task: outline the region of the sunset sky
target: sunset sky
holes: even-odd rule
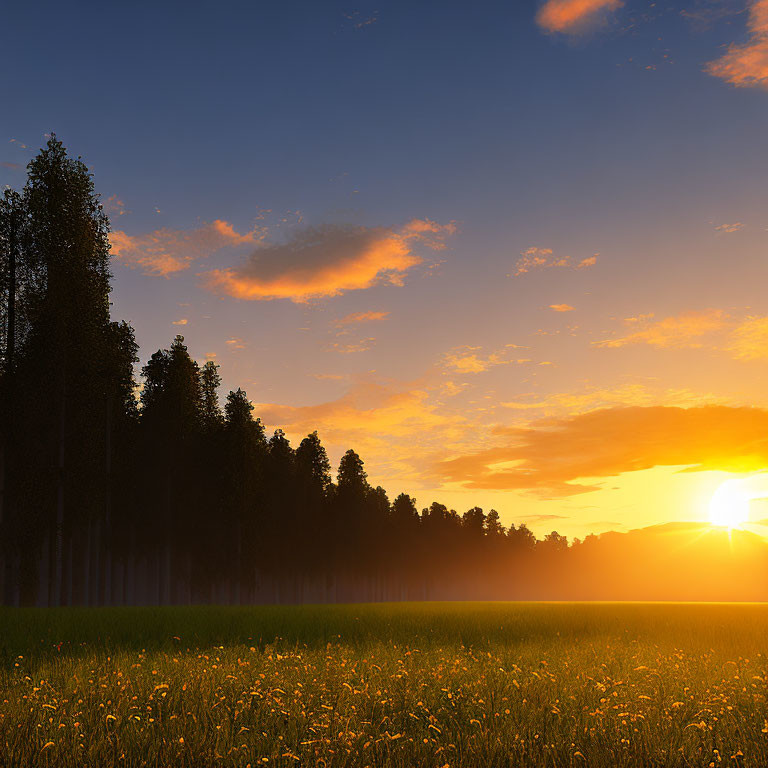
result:
[[[52,130],[90,165],[113,227],[114,314],[136,328],[142,360],[182,332],[195,359],[220,362],[224,389],[244,387],[269,431],[282,426],[294,442],[316,428],[335,463],[349,446],[362,455],[372,483],[415,495],[420,508],[437,499],[463,512],[472,505],[498,509],[505,524],[525,522],[539,535],[554,529],[569,536],[707,517],[708,498],[729,477],[749,477],[752,520],[767,520],[768,455],[768,0],[472,2],[315,2],[18,3],[5,7],[0,32],[0,185],[23,186],[25,166]]]

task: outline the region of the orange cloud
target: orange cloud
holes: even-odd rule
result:
[[[764,359],[768,358],[768,317],[750,317],[745,320],[734,329],[728,349],[736,359],[747,360]]]
[[[641,325],[641,329],[622,337],[593,342],[596,346],[613,348],[636,344],[645,344],[665,348],[699,347],[703,345],[698,339],[708,333],[722,329],[727,326],[727,315],[720,310],[710,310],[702,312],[690,312],[653,322],[651,314],[634,318],[627,318],[624,323],[630,327]]]
[[[110,235],[111,251],[125,265],[142,271],[146,274],[165,276],[187,269],[194,261],[204,258],[226,247],[253,245],[264,237],[266,229],[258,227],[243,234],[236,232],[231,224],[223,220],[215,220],[192,230],[176,230],[164,228],[148,233],[136,235],[130,235],[121,230],[115,230]]]
[[[111,216],[122,216],[131,212],[125,208],[125,203],[116,195],[112,195],[107,199],[103,205],[104,210]]]
[[[748,26],[749,38],[745,44],[731,44],[724,55],[706,66],[706,71],[713,76],[720,78],[737,87],[753,87],[768,88],[768,0],[753,0],[750,7]]]
[[[378,478],[388,478],[399,483],[417,477],[416,467],[425,455],[447,445],[466,445],[467,437],[475,435],[461,414],[446,411],[434,398],[431,389],[412,383],[402,383],[362,376],[355,378],[350,388],[342,397],[314,405],[296,406],[273,403],[257,404],[255,412],[269,428],[281,426],[294,441],[316,429],[332,454],[340,456],[346,448],[353,447],[360,452]]]
[[[468,374],[473,373],[480,373],[498,365],[506,365],[512,363],[530,363],[531,359],[512,359],[508,357],[508,349],[516,349],[518,345],[507,345],[503,351],[484,354],[481,347],[469,346],[458,347],[448,352],[443,356],[442,363],[444,367],[453,372]]]
[[[355,342],[347,343],[335,342],[330,346],[333,350],[342,354],[348,354],[367,351],[376,343],[376,337],[366,337]]]
[[[556,312],[565,312],[574,311],[574,307],[570,305],[566,304],[554,304],[549,306],[550,309]]]
[[[388,311],[368,311],[348,314],[337,321],[336,324],[340,326],[377,321],[386,318],[391,313]]]
[[[533,246],[521,252],[516,264],[515,277],[535,269],[543,269],[555,267],[568,267],[576,269],[585,268],[596,265],[598,254],[587,257],[574,264],[568,256],[563,257],[555,256],[552,249]]]
[[[598,484],[577,482],[584,479],[603,478],[659,466],[686,466],[688,471],[718,470],[736,472],[758,471],[768,467],[768,410],[707,405],[688,408],[659,406],[610,408],[562,418],[542,419],[525,428],[503,428],[495,431],[505,441],[502,446],[438,462],[432,469],[443,481],[458,483],[467,488],[507,490],[526,489],[559,496],[564,496],[600,489]]]
[[[743,228],[742,222],[736,222],[732,223],[728,223],[719,225],[715,227],[715,230],[721,233],[727,234],[736,232]]]
[[[288,299],[301,304],[313,298],[336,296],[346,291],[365,289],[380,283],[402,284],[405,273],[423,260],[414,250],[418,244],[437,251],[445,247],[445,238],[455,232],[455,224],[441,225],[431,221],[413,220],[397,231],[385,228],[327,226],[302,230],[285,243],[266,245],[259,248],[239,267],[207,272],[208,287],[235,298],[250,300]]]
[[[181,326],[189,324],[188,323],[188,319],[186,318],[181,318],[181,319],[173,321],[172,322],[173,325],[177,325]]]
[[[546,31],[552,33],[556,32],[570,34],[577,34],[584,31],[595,23],[603,20],[606,14],[617,9],[622,6],[621,0],[546,0],[539,10],[536,16],[537,23]]]

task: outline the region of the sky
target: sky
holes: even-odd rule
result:
[[[372,483],[414,495],[420,507],[438,500],[462,512],[474,505],[497,509],[503,521],[573,536],[707,517],[709,500],[722,482],[735,478],[750,488],[750,519],[755,532],[768,533],[768,403],[768,151],[768,0],[692,0],[680,3],[637,0],[566,0],[487,2],[171,2],[4,4],[0,41],[6,65],[0,73],[0,185],[23,186],[26,164],[52,131],[88,163],[112,223],[113,315],[134,325],[143,361],[181,332],[196,360],[220,363],[224,393],[241,385],[268,429],[283,428],[294,443],[317,428],[334,464],[350,446],[361,454]]]

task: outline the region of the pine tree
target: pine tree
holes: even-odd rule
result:
[[[142,457],[144,482],[148,493],[145,508],[148,518],[146,532],[154,543],[153,573],[150,580],[152,589],[148,597],[152,602],[171,603],[175,570],[189,571],[191,567],[190,557],[192,544],[201,525],[200,476],[198,472],[198,441],[202,428],[202,395],[198,365],[189,355],[183,336],[177,335],[169,349],[156,351],[141,372],[146,382],[141,397]]]
[[[332,544],[331,520],[329,516],[328,501],[331,484],[330,463],[327,454],[316,431],[302,440],[295,453],[296,471],[296,505],[297,515],[296,538],[297,552],[304,570],[317,575],[325,559],[324,554]]]
[[[28,166],[28,180],[21,198],[23,225],[18,251],[14,359],[14,454],[11,461],[16,529],[24,554],[28,600],[34,593],[36,569],[49,583],[38,585],[52,605],[84,600],[89,578],[89,543],[93,526],[105,515],[105,465],[108,407],[112,386],[104,360],[120,356],[121,348],[115,345],[109,317],[109,224],[95,193],[92,176],[82,161],[70,158],[55,136]],[[41,549],[53,552],[50,566],[33,567]]]
[[[218,372],[220,366],[212,361],[207,361],[203,366],[200,372],[201,404],[201,419],[203,430],[207,432],[214,432],[221,427],[223,420],[223,415],[218,399],[218,388],[221,383],[221,377]]]
[[[246,572],[244,563],[253,563],[259,555],[259,545],[263,508],[264,465],[266,452],[266,444],[263,425],[253,418],[253,406],[243,389],[228,392],[224,409],[225,415],[221,493],[224,498],[223,526],[229,529],[224,555],[230,559],[229,570],[234,587],[233,601],[239,603],[249,596],[245,592],[253,582],[254,571]]]

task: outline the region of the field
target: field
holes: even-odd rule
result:
[[[2,610],[0,620],[0,766],[437,766],[768,766],[768,605],[430,603],[426,604],[238,608]]]

